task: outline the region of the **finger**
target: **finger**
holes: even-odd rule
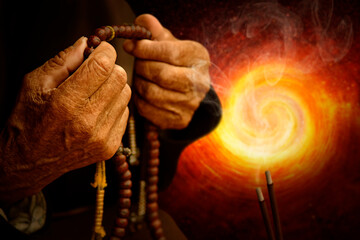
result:
[[[161,41],[168,40],[176,40],[176,38],[172,35],[170,31],[162,26],[158,19],[152,15],[148,14],[142,14],[135,19],[135,23],[144,27],[150,31],[152,35],[152,39],[155,40]]]
[[[189,122],[191,118],[189,114],[178,114],[178,113],[162,109],[150,104],[142,99],[136,93],[134,96],[134,102],[137,107],[139,114],[157,126],[161,129],[169,128],[174,129],[182,129],[186,127]]]
[[[109,77],[89,99],[89,107],[93,109],[98,109],[98,111],[102,111],[111,102],[115,99],[119,98],[119,96],[124,95],[126,99],[130,98],[131,91],[125,96],[123,92],[124,87],[127,85],[127,78],[125,70],[121,67],[115,64],[113,71]],[[128,101],[124,101],[124,104],[127,105]]]
[[[133,55],[138,58],[148,60],[160,61],[165,62],[172,65],[179,66],[190,67],[205,63],[208,64],[209,62],[209,56],[207,50],[200,44],[196,42],[187,40],[181,41],[161,41],[141,40],[139,41],[130,41],[124,42],[124,48],[128,53]]]
[[[128,107],[124,107],[126,108],[121,111],[117,112],[118,113],[112,124],[107,126],[107,132],[106,130],[107,135],[105,139],[106,141],[103,146],[101,150],[98,151],[101,155],[100,159],[105,160],[111,158],[115,153],[119,147],[121,143],[122,138],[125,132],[128,118],[129,114],[129,110]]]
[[[130,100],[131,93],[131,89],[127,84],[119,94],[114,96],[111,100],[112,100],[102,111],[98,116],[98,120],[96,124],[100,130],[101,132],[101,129],[107,129],[107,126],[111,126],[116,120],[119,116],[120,117],[127,107]]]
[[[205,93],[209,90],[210,86],[210,77],[208,73],[208,66],[204,65],[190,68],[186,67],[180,67],[167,64],[162,62],[152,61],[137,60],[135,66],[136,74],[140,76],[145,79],[155,83],[160,86],[166,89],[183,93],[194,92],[201,93]]]
[[[102,42],[82,65],[65,81],[57,88],[57,95],[66,95],[70,97],[74,102],[82,101],[90,97],[93,93],[97,91],[102,84],[107,80],[112,72],[115,65],[116,55],[116,51],[110,44],[106,42]]]
[[[184,93],[188,92],[192,90],[194,85],[192,76],[194,72],[193,68],[179,67],[174,66],[166,63],[154,61],[149,61],[137,60],[135,66],[136,74],[144,78],[153,82],[166,89]]]
[[[177,111],[177,109],[189,109],[194,110],[197,108],[200,101],[196,96],[191,93],[181,93],[165,89],[153,83],[138,77],[135,77],[134,86],[137,93],[143,99],[147,101],[153,105],[160,108],[165,109],[172,111]]]
[[[109,142],[110,144],[114,146],[115,150],[112,155],[114,154],[121,144],[122,139],[125,132],[129,116],[129,111],[128,107],[127,107],[121,116],[118,117],[110,131]]]
[[[49,60],[41,66],[32,72],[27,74],[27,78],[31,79],[29,83],[37,86],[44,90],[49,90],[55,88],[65,80],[74,71],[80,66],[84,59],[83,54],[86,45],[87,37],[82,37],[76,41],[73,46],[71,46],[57,54],[55,57]]]

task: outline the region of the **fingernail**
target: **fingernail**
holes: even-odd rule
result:
[[[75,48],[79,46],[83,43],[86,38],[86,37],[83,36],[79,38],[73,45],[74,49]]]
[[[135,43],[131,40],[126,40],[123,45],[123,48],[126,50],[124,51],[131,52],[133,51],[135,47]]]

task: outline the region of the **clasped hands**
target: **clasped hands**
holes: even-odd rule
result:
[[[66,172],[103,160],[109,159],[116,151],[124,134],[129,113],[127,106],[131,95],[125,71],[115,63],[116,55],[115,49],[108,43],[102,42],[84,62],[83,54],[87,39],[83,36],[76,43],[25,76],[17,103],[8,121],[7,127],[2,131],[0,141],[0,163],[2,170],[1,174],[0,199],[2,203],[10,203],[39,191],[45,186]],[[207,50],[198,42],[178,40],[151,15],[140,15],[135,22],[151,30],[153,40],[125,40],[124,50],[136,57],[133,94],[134,102],[139,113],[148,120],[162,129],[182,129],[188,125],[195,111],[210,88],[209,65],[209,56]]]

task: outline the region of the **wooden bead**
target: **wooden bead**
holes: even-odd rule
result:
[[[117,25],[112,25],[113,30],[114,28],[115,33],[115,37],[118,38],[119,36],[119,26]]]
[[[154,176],[158,175],[159,170],[157,166],[152,166],[148,168],[147,171],[149,175],[150,176]]]
[[[130,189],[132,186],[132,181],[130,180],[125,180],[127,181],[123,181],[119,183],[119,188],[124,189]]]
[[[143,28],[141,26],[137,25],[135,25],[135,29],[136,35],[133,37],[138,38],[144,38],[142,37],[143,35],[143,30],[142,32]]]
[[[99,37],[101,40],[101,41],[105,41],[107,38],[106,31],[104,27],[100,27],[102,28],[97,28],[95,31],[95,35]]]
[[[157,185],[153,184],[154,185],[148,185],[147,188],[147,192],[148,194],[157,192],[158,190],[158,189]]]
[[[126,218],[116,218],[115,223],[118,227],[121,227],[125,228],[128,224],[128,219]]]
[[[143,38],[150,39],[152,38],[152,35],[150,31],[146,31],[146,37]]]
[[[94,50],[94,48],[92,47],[86,47],[84,51],[84,57],[87,58]]]
[[[159,218],[159,214],[158,211],[155,211],[148,214],[148,220],[151,221],[155,220]]]
[[[121,208],[129,208],[131,206],[131,202],[130,198],[120,198],[118,199],[118,203],[120,207]]]
[[[96,35],[92,35],[88,38],[87,43],[89,47],[93,47],[95,48],[101,43],[101,39],[97,36]]]
[[[125,26],[125,30],[123,34],[124,34],[124,38],[130,38],[131,36],[132,30],[131,26]]]
[[[149,141],[153,140],[157,140],[158,138],[158,132],[154,131],[149,131],[147,134],[147,138]]]
[[[148,182],[150,185],[154,185],[158,183],[158,178],[159,180],[158,176],[152,176],[148,178]]]
[[[114,227],[112,233],[114,235],[118,237],[124,237],[126,232],[125,233],[125,228],[119,227]]]
[[[114,158],[116,166],[122,165],[126,160],[126,156],[122,154],[116,154]]]
[[[151,167],[157,167],[159,164],[159,159],[157,158],[153,158],[155,159],[151,159],[148,161],[148,165]]]
[[[147,198],[147,199],[149,203],[154,202],[156,202],[158,199],[158,194],[156,193],[152,193],[148,195]]]
[[[160,219],[156,219],[156,220],[150,222],[150,226],[155,229],[157,229],[161,227],[161,223]]]
[[[158,149],[160,146],[160,142],[157,140],[152,140],[154,141],[150,141],[150,148],[153,149]]]
[[[125,160],[125,162],[122,162],[124,163],[116,167],[116,170],[119,175],[121,175],[127,171],[128,169],[128,164]]]
[[[105,31],[106,36],[106,40],[109,40],[111,38],[112,34],[112,33],[111,29],[107,26],[106,26],[104,27],[103,27]]]
[[[130,213],[130,210],[127,208],[120,208],[118,211],[118,217],[125,218],[129,217]]]
[[[116,33],[112,26],[106,26],[105,28],[107,35],[107,39],[105,40],[109,41],[113,40],[116,36]]]
[[[158,211],[158,203],[156,202],[152,202],[154,203],[147,203],[147,210],[151,213],[157,211]]]
[[[132,195],[132,190],[130,189],[120,189],[119,192],[119,197],[126,198],[130,198]]]
[[[125,27],[126,26],[122,25],[118,27],[118,31],[117,36],[120,37],[122,36],[123,32],[125,32]]]
[[[159,239],[159,238],[163,238],[164,236],[163,228],[162,227],[158,227],[160,228],[157,228],[154,232],[155,237]]]
[[[154,159],[152,158],[158,158],[159,156],[159,149],[157,148],[158,149],[154,149],[150,150],[150,158]]]
[[[131,179],[132,175],[130,170],[129,169],[126,171],[122,174],[121,174],[120,178],[123,180],[127,180]]]

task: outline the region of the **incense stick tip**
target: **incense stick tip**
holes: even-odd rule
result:
[[[259,187],[257,188],[256,189],[257,194],[258,198],[258,199],[260,202],[264,201],[264,197],[262,191],[260,187]]]
[[[266,172],[265,170],[266,180],[268,185],[274,184],[273,183],[270,171],[268,169]]]

